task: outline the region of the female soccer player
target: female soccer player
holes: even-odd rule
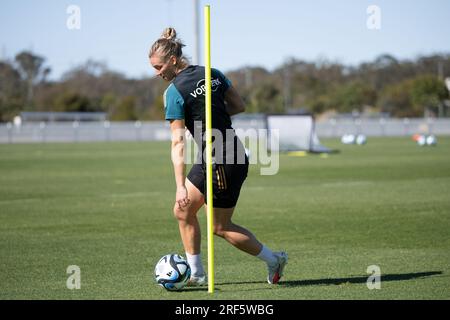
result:
[[[199,157],[186,178],[184,158],[185,146],[185,127],[190,132],[201,151],[205,149],[203,135],[205,131],[205,93],[204,82],[205,70],[203,66],[190,65],[182,52],[183,43],[177,38],[175,28],[166,28],[162,35],[152,46],[149,54],[150,62],[158,75],[170,83],[164,94],[165,119],[169,121],[172,134],[172,159],[176,184],[174,214],[178,221],[180,234],[192,274],[189,285],[206,285],[206,275],[202,264],[200,250],[201,236],[197,213],[202,206],[206,205],[206,169],[203,153],[199,151]],[[247,175],[249,163],[243,146],[232,129],[230,116],[244,111],[245,107],[241,98],[229,80],[219,70],[211,69],[212,91],[212,129],[220,134],[214,136],[224,141],[214,141],[213,168],[213,176],[214,234],[223,238],[237,248],[266,262],[268,267],[268,283],[273,284],[278,283],[288,259],[286,252],[273,252],[258,241],[250,231],[233,223],[231,219],[239,196],[241,187]]]

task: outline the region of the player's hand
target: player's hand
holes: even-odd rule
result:
[[[187,206],[190,202],[190,199],[188,198],[188,194],[187,190],[185,186],[181,186],[183,187],[177,187],[176,196],[176,203],[178,204],[178,208],[181,209],[182,209]]]

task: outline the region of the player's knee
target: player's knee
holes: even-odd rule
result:
[[[180,221],[186,221],[188,218],[188,212],[187,208],[182,209],[177,205],[175,205],[173,211],[175,218]]]
[[[216,236],[223,237],[221,238],[225,237],[225,234],[227,229],[225,225],[221,224],[215,224],[213,228],[213,232]]]

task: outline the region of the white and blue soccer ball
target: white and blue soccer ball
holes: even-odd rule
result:
[[[356,136],[352,134],[344,134],[341,139],[341,142],[344,144],[354,144],[356,141]]]
[[[367,140],[366,136],[362,134],[358,134],[360,135],[357,135],[356,140],[356,144],[361,145],[362,145],[366,144]]]
[[[420,146],[425,146],[427,142],[427,139],[425,135],[420,135],[417,140],[417,144]]]
[[[435,136],[434,135],[430,135],[426,137],[426,144],[432,146],[433,146],[437,144],[437,140]]]
[[[182,289],[186,285],[190,278],[191,274],[191,270],[189,265],[185,258],[177,254],[169,254],[164,256],[160,259],[156,265],[154,274],[156,282],[161,286],[167,290],[172,291],[176,291]]]

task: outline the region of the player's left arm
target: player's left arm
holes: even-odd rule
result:
[[[226,109],[227,113],[231,116],[245,111],[245,105],[243,100],[235,88],[231,85],[225,92],[224,97],[226,104]]]
[[[172,140],[171,147],[171,157],[173,165],[177,191],[176,192],[176,201],[179,207],[182,208],[188,205],[189,201],[186,187],[185,186],[185,182],[186,176],[185,172],[186,168],[184,160],[185,144],[185,120],[171,120],[170,124]]]

